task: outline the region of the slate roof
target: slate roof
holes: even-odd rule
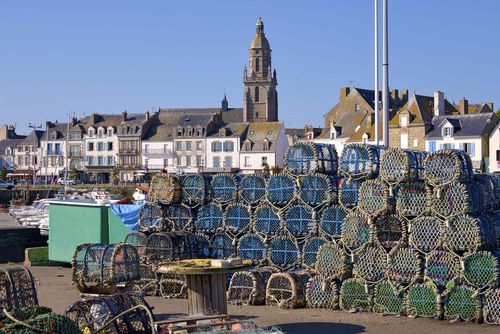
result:
[[[51,135],[54,131],[56,134],[56,139],[54,140],[64,140],[66,136],[67,129],[68,123],[55,123],[49,122],[47,132],[44,133],[41,139],[41,140],[46,141]],[[52,140],[54,139],[50,139],[48,140]]]
[[[442,138],[442,128],[449,123],[454,127],[453,137],[476,137],[481,136],[484,134],[489,134],[498,122],[498,119],[494,113],[478,113],[480,114],[451,115],[437,116],[432,119],[432,130],[427,133],[426,138]]]
[[[247,132],[249,124],[250,123],[245,123],[241,122],[243,123],[230,123],[217,128],[213,133],[208,136],[209,138],[230,137],[237,137],[241,138],[246,137]],[[224,135],[220,135],[220,133],[222,129],[226,130]]]
[[[252,143],[250,150],[247,150],[245,145],[243,145],[241,151],[244,152],[272,152],[276,150],[276,144],[280,131],[283,126],[282,122],[265,122],[263,123],[249,123],[247,131],[247,135],[244,141],[248,140]],[[269,143],[269,150],[263,151],[263,143],[266,139]]]
[[[6,149],[10,147],[16,147],[19,143],[23,141],[24,138],[20,139],[9,139],[0,141],[0,156],[5,155]]]
[[[34,130],[29,134],[28,134],[26,138],[22,139],[18,144],[19,145],[23,145],[32,146],[35,139],[35,137],[38,144],[40,140],[44,133],[44,131],[38,130]]]

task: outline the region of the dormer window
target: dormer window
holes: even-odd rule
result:
[[[113,134],[113,128],[109,127],[107,130],[107,136],[112,136]]]
[[[57,135],[56,132],[52,132],[51,135],[51,140],[56,140],[57,139]]]
[[[453,127],[449,126],[445,126],[443,129],[442,133],[443,137],[449,137],[453,135]]]
[[[357,111],[361,110],[360,109],[360,105],[359,104],[355,104],[354,106],[354,110]]]
[[[245,150],[247,151],[251,151],[251,143],[250,141],[246,141],[244,145]]]
[[[98,137],[103,137],[104,135],[104,129],[100,128],[98,130]]]
[[[182,136],[182,128],[178,128],[177,131],[177,135],[178,137]]]
[[[93,137],[95,133],[95,130],[93,128],[89,128],[88,133],[89,137]]]
[[[405,116],[401,116],[400,119],[400,126],[402,127],[406,127],[408,124],[408,118],[405,114]]]
[[[268,151],[269,149],[269,141],[265,140],[264,140],[262,144],[263,144],[263,151]]]

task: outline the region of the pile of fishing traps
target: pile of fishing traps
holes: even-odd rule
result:
[[[333,145],[306,142],[299,142],[290,146],[285,157],[285,168],[281,173],[243,175],[223,173],[210,177],[202,175],[179,176],[179,183],[169,182],[180,199],[153,197],[142,217],[141,231],[144,235],[131,234],[126,241],[138,246],[142,264],[158,265],[161,261],[149,256],[147,242],[152,235],[162,233],[190,233],[197,246],[189,256],[224,258],[235,256],[252,260],[255,268],[235,273],[228,283],[228,299],[231,303],[256,305],[265,303],[285,308],[304,307],[365,311],[387,314],[429,317],[443,319],[500,323],[499,250],[500,232],[500,177],[489,174],[473,174],[470,157],[460,150],[442,150],[431,154],[407,149],[385,148],[363,144],[347,144],[339,158]],[[142,285],[151,287],[155,271],[150,271]],[[158,282],[155,292],[161,290]]]

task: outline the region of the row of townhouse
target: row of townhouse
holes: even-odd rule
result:
[[[426,96],[413,93],[410,97],[407,89],[399,91],[395,90],[391,91],[389,107],[389,146],[433,152],[442,149],[451,148],[464,150],[470,155],[474,168],[485,171],[494,172],[500,171],[500,125],[498,116],[494,111],[494,103],[469,104],[468,99],[462,98],[458,104],[449,102],[445,97],[443,92],[437,91],[431,96]],[[323,128],[306,127],[300,134],[302,139],[318,142],[334,144],[339,154],[347,143],[375,143],[375,122],[374,91],[365,89],[341,87],[339,102],[324,116],[325,124]],[[380,116],[379,131],[379,141],[382,145],[382,121]],[[289,132],[297,136],[299,128]]]

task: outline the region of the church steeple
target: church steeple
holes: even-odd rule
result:
[[[221,102],[221,110],[223,111],[227,111],[228,109],[228,101],[225,93],[224,96],[224,97],[222,101]]]
[[[278,108],[276,86],[277,86],[276,71],[272,71],[271,54],[272,50],[264,32],[264,23],[260,17],[256,23],[256,33],[250,44],[249,53],[249,66],[247,71],[245,66],[244,75],[244,84],[245,88],[244,97],[244,121],[253,122],[266,122],[278,120]]]

